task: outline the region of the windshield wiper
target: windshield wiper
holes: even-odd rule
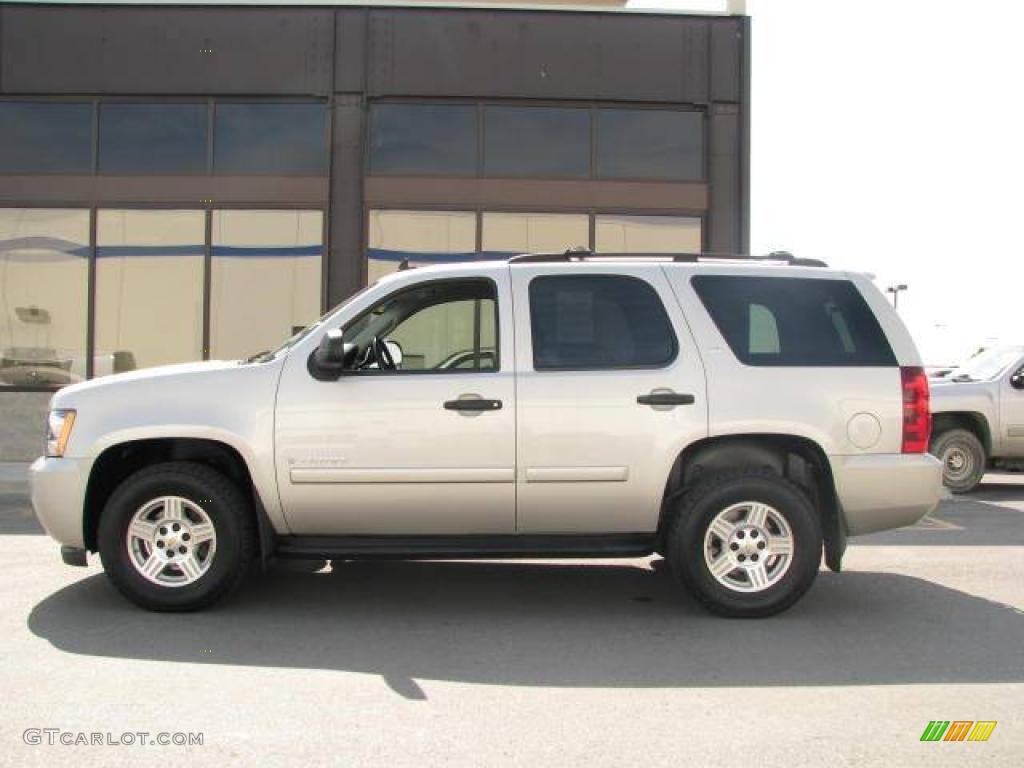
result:
[[[976,381],[976,379],[970,375],[965,373],[963,373],[952,377],[951,381],[962,383]]]
[[[245,364],[249,364],[254,362],[258,362],[263,361],[260,359],[271,355],[271,350],[264,350],[247,358],[242,362]]]

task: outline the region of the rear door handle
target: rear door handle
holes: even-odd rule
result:
[[[500,410],[502,407],[502,401],[498,400],[474,398],[465,398],[453,400],[445,401],[443,405],[445,410],[479,412]]]
[[[695,403],[695,395],[661,391],[663,392],[654,392],[644,395],[637,396],[637,404],[655,406],[666,406],[687,405]]]

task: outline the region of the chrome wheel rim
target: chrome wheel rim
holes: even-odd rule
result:
[[[209,569],[216,552],[216,531],[210,518],[200,506],[180,496],[164,496],[152,500],[141,506],[133,515],[126,536],[126,544],[131,564],[144,579],[163,587],[181,587],[197,582]]]
[[[794,540],[791,528],[783,515],[773,507],[759,502],[745,501],[727,507],[716,515],[706,531],[704,542],[704,558],[709,571],[717,582],[732,591],[747,593],[761,592],[778,583],[788,571],[793,560]]]
[[[953,442],[944,452],[942,459],[947,480],[955,483],[965,480],[973,474],[975,466],[973,454],[964,446]]]

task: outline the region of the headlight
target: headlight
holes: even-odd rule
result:
[[[71,409],[50,410],[48,417],[47,426],[46,453],[47,457],[59,457],[63,456],[75,419],[76,411]]]

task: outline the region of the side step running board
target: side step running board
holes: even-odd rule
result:
[[[384,536],[356,535],[334,536],[283,536],[276,539],[275,555],[284,558],[408,559],[540,558],[544,557],[643,557],[653,553],[655,546],[654,533],[635,534],[519,534],[435,536]]]

